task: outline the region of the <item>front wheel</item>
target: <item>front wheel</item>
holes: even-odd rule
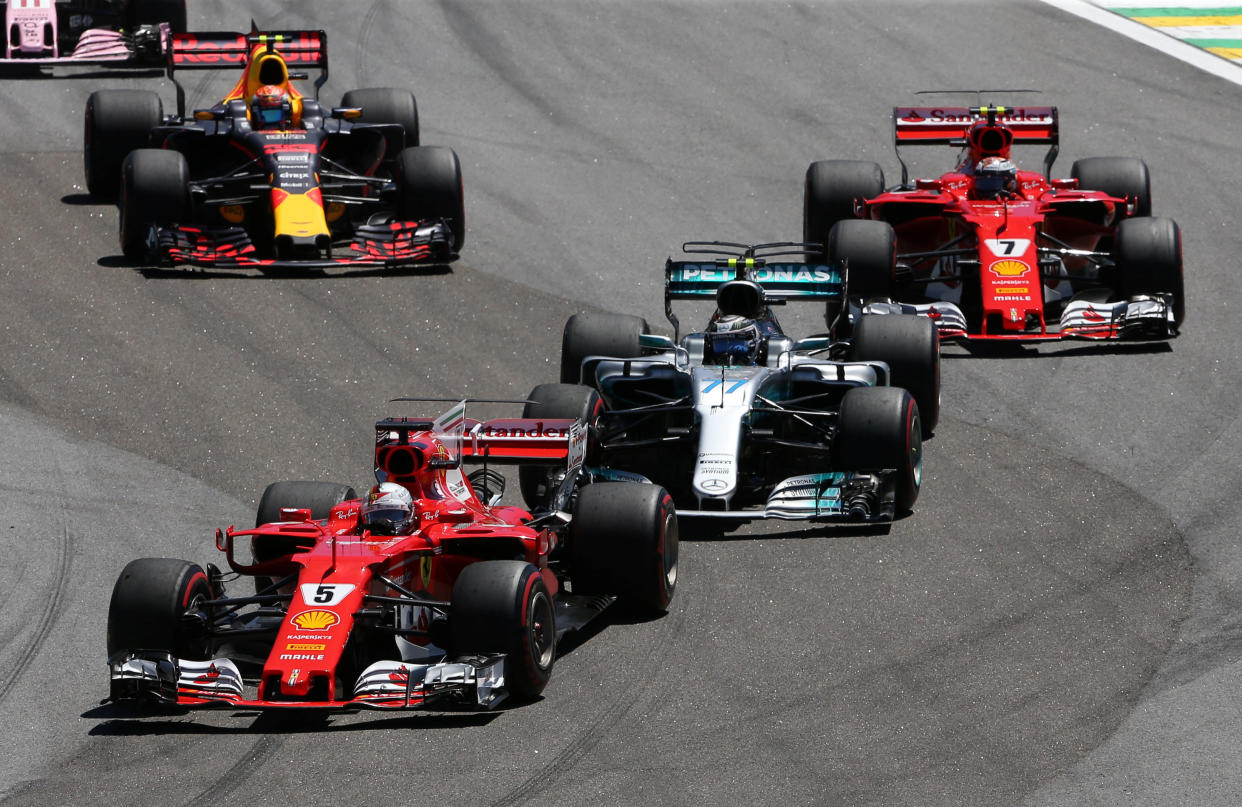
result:
[[[208,576],[200,566],[186,561],[162,558],[144,558],[132,561],[124,568],[114,587],[109,607],[107,627],[107,651],[109,656],[120,650],[166,651],[178,658],[201,661],[210,658],[211,643],[206,631],[192,620],[186,620],[186,615],[202,611],[201,603],[213,598]]]
[[[540,694],[550,679],[556,653],[555,605],[539,570],[529,563],[512,560],[490,560],[472,563],[463,569],[454,585],[449,620],[451,651],[455,656],[497,653],[505,654],[505,687],[518,700],[529,700]]]
[[[1115,251],[1118,293],[1124,299],[1135,295],[1150,294],[1169,294],[1173,300],[1174,321],[1179,327],[1184,320],[1185,308],[1182,251],[1180,229],[1173,219],[1155,217],[1126,219],[1117,228]]]
[[[429,222],[444,219],[452,234],[452,251],[458,254],[464,242],[465,230],[464,195],[460,162],[458,156],[451,148],[440,146],[407,147],[397,157],[398,216],[407,221]]]
[[[678,573],[678,522],[672,497],[660,486],[633,482],[608,482],[586,485],[579,493],[570,535],[573,591],[577,594],[616,594],[629,609],[643,615],[657,615],[666,612],[675,592]]]
[[[123,162],[120,202],[119,237],[122,253],[131,260],[140,261],[150,258],[154,250],[151,234],[154,228],[184,221],[189,211],[189,169],[184,155],[177,151],[144,148],[131,151]]]
[[[918,404],[923,438],[930,437],[938,422],[940,407],[940,369],[939,336],[934,322],[924,317],[900,315],[863,315],[856,326],[852,343],[852,359],[858,361],[882,361],[888,364],[891,374],[889,385],[908,389]]]
[[[922,472],[922,437],[918,405],[907,390],[893,387],[859,387],[848,391],[843,398],[839,412],[837,431],[832,448],[833,463],[836,470],[871,470],[896,468],[894,507],[898,514],[911,510],[919,494]]]

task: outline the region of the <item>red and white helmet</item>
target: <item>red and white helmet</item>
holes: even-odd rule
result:
[[[413,519],[414,509],[413,497],[405,487],[396,483],[384,482],[373,487],[369,492],[361,512],[363,524],[372,534],[387,535],[398,535],[406,533]]]
[[[1016,165],[1007,158],[996,156],[981,159],[975,169],[975,193],[982,198],[992,198],[1015,193],[1017,189],[1016,174]]]

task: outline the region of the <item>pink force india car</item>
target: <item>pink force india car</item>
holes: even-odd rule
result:
[[[172,34],[186,30],[186,0],[33,0],[8,0],[4,4],[6,36],[0,66],[22,65],[47,66],[62,64],[157,67],[162,63]]]
[[[217,531],[215,543],[224,568],[161,557],[130,561],[115,584],[108,612],[109,700],[144,707],[409,709],[431,706],[490,709],[506,697],[527,701],[542,692],[552,672],[559,637],[586,624],[615,603],[641,618],[659,616],[669,607],[677,582],[677,520],[670,495],[654,484],[596,480],[583,464],[590,448],[586,423],[572,419],[468,419],[462,401],[436,419],[392,417],[377,422],[374,455],[377,484],[365,498],[346,485],[317,482],[278,482],[268,486],[259,503],[255,528]],[[540,467],[559,465],[558,485],[535,511],[498,504],[505,479],[490,466],[496,463]],[[466,476],[463,461],[483,466]]]
[[[1052,178],[1051,169],[1060,145],[1057,107],[984,105],[979,107],[896,107],[893,112],[895,145],[902,170],[900,184],[886,189],[882,168],[874,162],[829,160],[812,163],[805,176],[804,240],[824,243],[828,263],[847,263],[850,319],[866,314],[916,314],[934,319],[942,340],[1168,339],[1176,336],[1184,318],[1182,247],[1179,226],[1170,218],[1153,217],[1149,171],[1143,160],[1129,157],[1096,157],[1076,160],[1067,179]],[[901,146],[946,145],[962,149],[955,168],[936,177],[910,181]],[[1021,170],[1013,163],[1012,147],[1048,145],[1042,172]]]

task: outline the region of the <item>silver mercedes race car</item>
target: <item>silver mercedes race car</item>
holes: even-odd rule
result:
[[[925,318],[865,316],[853,326],[851,340],[833,338],[846,296],[847,267],[805,261],[822,248],[813,244],[777,243],[750,246],[724,242],[687,242],[682,250],[699,259],[666,262],[664,310],[673,328],[673,338],[652,333],[645,320],[634,316],[592,313],[571,316],[563,332],[560,384],[542,384],[532,391],[523,416],[530,418],[584,417],[593,427],[587,463],[598,477],[648,480],[662,485],[673,495],[680,515],[740,520],[767,518],[874,522],[889,520],[912,509],[921,485],[923,442],[938,421],[940,386],[938,332]],[[830,333],[796,340],[783,333],[772,307],[799,300],[822,303]],[[715,299],[716,308],[704,330],[682,334],[671,301]],[[520,468],[522,491],[528,503],[544,500],[557,480],[547,468]]]

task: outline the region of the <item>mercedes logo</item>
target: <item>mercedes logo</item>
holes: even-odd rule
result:
[[[717,478],[711,478],[704,481],[700,486],[702,490],[709,491],[716,491],[724,489],[728,487],[728,484],[725,480]]]

